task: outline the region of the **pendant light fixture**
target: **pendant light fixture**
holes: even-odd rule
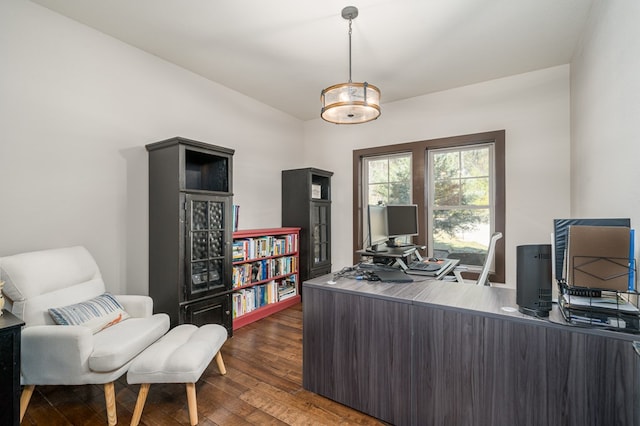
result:
[[[337,124],[356,124],[363,123],[377,119],[381,113],[379,104],[380,100],[380,91],[377,87],[366,82],[362,83],[353,83],[351,76],[351,46],[352,22],[358,15],[358,9],[353,6],[347,6],[342,11],[342,18],[349,20],[349,79],[347,83],[342,83],[331,86],[323,90],[321,94],[321,117],[326,121]]]

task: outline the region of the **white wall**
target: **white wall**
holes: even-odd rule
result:
[[[175,136],[182,136],[234,149],[234,201],[241,206],[240,226],[244,228],[280,226],[280,170],[300,166],[295,159],[301,157],[302,123],[298,120],[32,3],[20,0],[3,0],[0,4],[0,130],[0,256],[24,251],[79,244],[85,245],[95,256],[110,291],[148,294],[148,170],[145,144]]]
[[[599,1],[595,3],[581,44],[574,55],[571,65],[571,96],[572,110],[571,127],[572,133],[571,214],[576,217],[631,217],[633,226],[637,228],[640,221],[640,168],[637,163],[640,158],[640,24],[640,2],[621,0]]]
[[[507,164],[507,283],[515,283],[515,246],[548,241],[552,218],[578,214],[628,214],[621,210],[599,212],[603,205],[622,205],[625,191],[601,185],[612,193],[603,204],[600,195],[589,195],[588,176],[611,182],[609,170],[600,171],[602,159],[611,153],[592,154],[588,167],[574,169],[574,211],[570,211],[569,66],[561,66],[383,105],[382,118],[362,126],[335,126],[316,119],[305,123],[29,2],[5,0],[0,5],[0,120],[3,131],[0,151],[0,255],[61,245],[84,244],[95,254],[111,291],[147,293],[147,169],[145,144],[178,135],[235,149],[234,201],[241,206],[241,228],[274,227],[280,224],[280,169],[312,166],[333,171],[333,261],[335,270],[352,262],[352,150],[359,148],[505,129]],[[606,117],[607,137],[618,131],[618,144],[631,144],[637,132],[634,121],[616,122],[620,117],[637,117],[638,82],[631,77],[638,68],[637,30],[631,23],[639,5],[617,0],[607,9],[602,4],[588,31],[596,32],[572,64],[574,111],[574,151],[579,144],[602,141],[600,117]],[[607,63],[623,62],[629,71],[616,67],[608,75],[599,58],[608,58]],[[623,167],[625,182],[633,182],[634,167]],[[614,100],[623,100],[622,105],[614,105],[617,115],[608,111]],[[636,203],[629,216],[637,215],[637,192],[630,203]],[[635,13],[620,10],[622,3]],[[615,25],[622,28],[616,34],[610,29]]]
[[[377,121],[357,126],[337,126],[318,119],[304,123],[306,165],[334,171],[332,198],[332,253],[334,270],[338,270],[352,262],[352,153],[354,149],[506,129],[506,283],[515,287],[516,245],[549,243],[553,218],[568,216],[570,201],[569,185],[570,145],[569,118],[569,66],[565,65],[382,105],[382,115]]]

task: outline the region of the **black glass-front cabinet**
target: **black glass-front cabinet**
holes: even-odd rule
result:
[[[282,226],[291,226],[300,227],[300,282],[331,272],[331,178],[333,172],[312,168],[282,170]]]
[[[225,235],[225,210],[227,205],[226,197],[218,197],[202,195],[194,195],[186,194],[187,234],[186,254],[185,258],[188,276],[190,281],[186,287],[188,301],[195,299],[204,294],[218,293],[225,290],[225,278],[227,254],[225,250],[226,246]]]
[[[232,331],[231,296],[232,187],[231,183],[233,150],[183,138],[173,138],[146,146],[149,156],[149,295],[154,299],[154,311],[169,313],[172,327],[178,324],[191,323],[198,325],[217,323],[225,326],[231,336]]]

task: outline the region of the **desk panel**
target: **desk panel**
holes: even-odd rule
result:
[[[408,348],[411,337],[410,304],[371,297],[336,292],[307,287],[305,291],[303,315],[303,382],[304,388],[393,424],[409,424],[411,411],[411,400],[407,397],[410,393],[411,363],[411,354]]]
[[[630,342],[640,339],[637,335],[565,325],[555,307],[548,320],[538,319],[516,312],[504,311],[502,307],[515,307],[515,290],[429,281],[406,284],[370,284],[344,279],[333,285],[327,285],[328,276],[306,282],[304,306],[303,383],[305,388],[396,425],[601,425],[640,425],[640,360]]]
[[[485,317],[476,314],[439,309],[416,307],[413,312],[414,327],[424,330],[415,334],[414,349],[414,368],[415,378],[413,394],[416,411],[412,424],[537,425],[640,425],[640,402],[638,388],[640,381],[639,359],[627,340],[582,333],[570,328],[562,329]]]

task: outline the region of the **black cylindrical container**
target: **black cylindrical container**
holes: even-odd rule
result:
[[[551,248],[551,244],[542,244],[538,245],[525,245],[517,246],[517,289],[516,297],[520,312],[530,315],[548,317],[552,304],[552,279]]]

